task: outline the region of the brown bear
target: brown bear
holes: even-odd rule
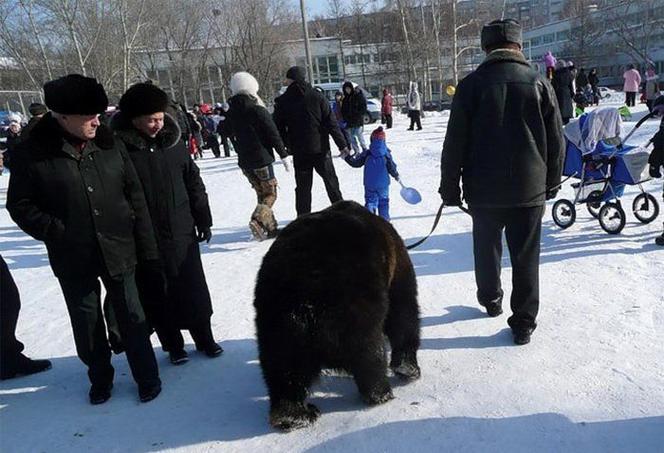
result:
[[[322,211],[300,217],[283,229],[265,256],[258,274],[255,292],[256,325],[260,363],[270,399],[270,423],[276,428],[288,430],[304,427],[314,422],[321,413],[314,405],[305,403],[309,388],[319,376],[322,368],[342,369],[352,375],[365,402],[369,404],[380,404],[394,398],[388,381],[384,334],[388,337],[391,348],[390,367],[396,375],[406,379],[416,379],[421,377],[416,355],[420,343],[420,326],[415,273],[403,241],[389,222],[371,213],[355,202],[341,201]]]

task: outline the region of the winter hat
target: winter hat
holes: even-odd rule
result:
[[[153,114],[159,112],[165,112],[169,104],[168,96],[165,92],[155,85],[147,83],[139,83],[130,87],[122,96],[119,102],[119,109],[127,118],[131,119],[140,116]]]
[[[385,141],[386,137],[386,135],[382,126],[380,126],[377,128],[372,132],[370,137],[371,141],[378,140]]]
[[[304,82],[306,79],[306,69],[300,66],[294,66],[290,68],[289,69],[286,74],[286,78],[293,80],[297,82]]]
[[[230,89],[233,95],[240,94],[244,94],[252,96],[257,96],[259,89],[259,84],[257,80],[250,73],[246,72],[239,72],[232,75],[230,82]]]
[[[481,46],[483,50],[505,43],[515,43],[521,46],[522,44],[522,28],[519,22],[514,19],[505,19],[503,20],[495,20],[484,26],[481,32]]]
[[[7,118],[9,124],[14,123],[20,124],[21,122],[21,117],[19,114],[15,113],[10,113]]]
[[[562,69],[567,67],[567,62],[564,60],[561,59],[556,62],[556,69]]]
[[[43,86],[45,103],[48,108],[53,111],[61,114],[84,115],[90,115],[102,113],[105,111],[108,105],[108,98],[102,85],[94,78],[87,77],[77,74],[71,74],[48,82]]]
[[[47,108],[44,104],[38,103],[31,103],[28,108],[29,113],[33,116],[42,115],[48,112]]]

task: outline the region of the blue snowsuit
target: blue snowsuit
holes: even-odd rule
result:
[[[393,176],[397,180],[399,177],[396,165],[393,160],[390,152],[384,140],[376,139],[372,139],[369,148],[360,153],[353,156],[347,156],[345,159],[348,164],[355,168],[364,167],[365,206],[371,213],[376,213],[388,221],[390,220],[389,211],[389,188],[390,182],[389,175]]]

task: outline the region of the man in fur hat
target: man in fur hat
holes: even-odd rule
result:
[[[150,321],[154,324],[162,346],[169,353],[170,361],[177,365],[189,360],[180,329],[188,329],[198,349],[211,358],[222,354],[222,348],[214,341],[210,321],[212,310],[211,300],[202,265],[198,242],[210,242],[212,221],[206,190],[197,166],[191,158],[181,138],[181,132],[174,118],[166,113],[169,103],[168,95],[154,84],[139,83],[129,88],[120,99],[119,106],[120,112],[114,116],[111,125],[117,135],[124,143],[141,181],[154,228],[160,255],[159,259],[139,263],[137,270],[137,284]]]
[[[541,222],[545,201],[554,197],[559,188],[564,154],[562,123],[555,94],[550,84],[529,65],[521,52],[521,25],[512,19],[494,21],[482,28],[481,43],[488,57],[476,70],[459,83],[454,99],[441,159],[441,182],[439,191],[444,203],[449,206],[461,206],[459,182],[462,176],[464,194],[473,218],[473,239],[478,301],[492,317],[502,314],[503,291],[500,280],[503,229],[510,253],[513,272],[513,289],[511,297],[512,316],[508,320],[516,344],[527,344],[535,327],[539,304],[539,265]]]
[[[150,333],[139,298],[134,276],[137,259],[156,259],[158,254],[150,217],[139,179],[124,147],[99,120],[99,114],[105,111],[108,101],[104,89],[95,79],[73,74],[44,84],[45,101],[50,111],[34,127],[28,139],[19,145],[8,189],[7,208],[19,227],[37,240],[45,242],[52,270],[58,279],[64,295],[72,325],[78,356],[87,365],[91,387],[89,395],[91,404],[102,404],[110,398],[114,375],[100,298],[102,281],[120,333],[134,379],[137,383],[140,400],[144,403],[155,398],[161,390],[158,368],[149,337]]]

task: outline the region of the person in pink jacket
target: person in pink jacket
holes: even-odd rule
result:
[[[633,64],[629,64],[627,70],[624,72],[623,77],[625,81],[624,84],[624,90],[626,97],[626,105],[629,107],[635,107],[636,94],[639,90],[639,87],[641,83],[641,78],[640,74]]]
[[[383,124],[386,124],[386,128],[388,129],[392,128],[393,120],[392,116],[393,104],[393,97],[389,92],[387,88],[383,89],[383,93],[381,110],[382,120]]]

